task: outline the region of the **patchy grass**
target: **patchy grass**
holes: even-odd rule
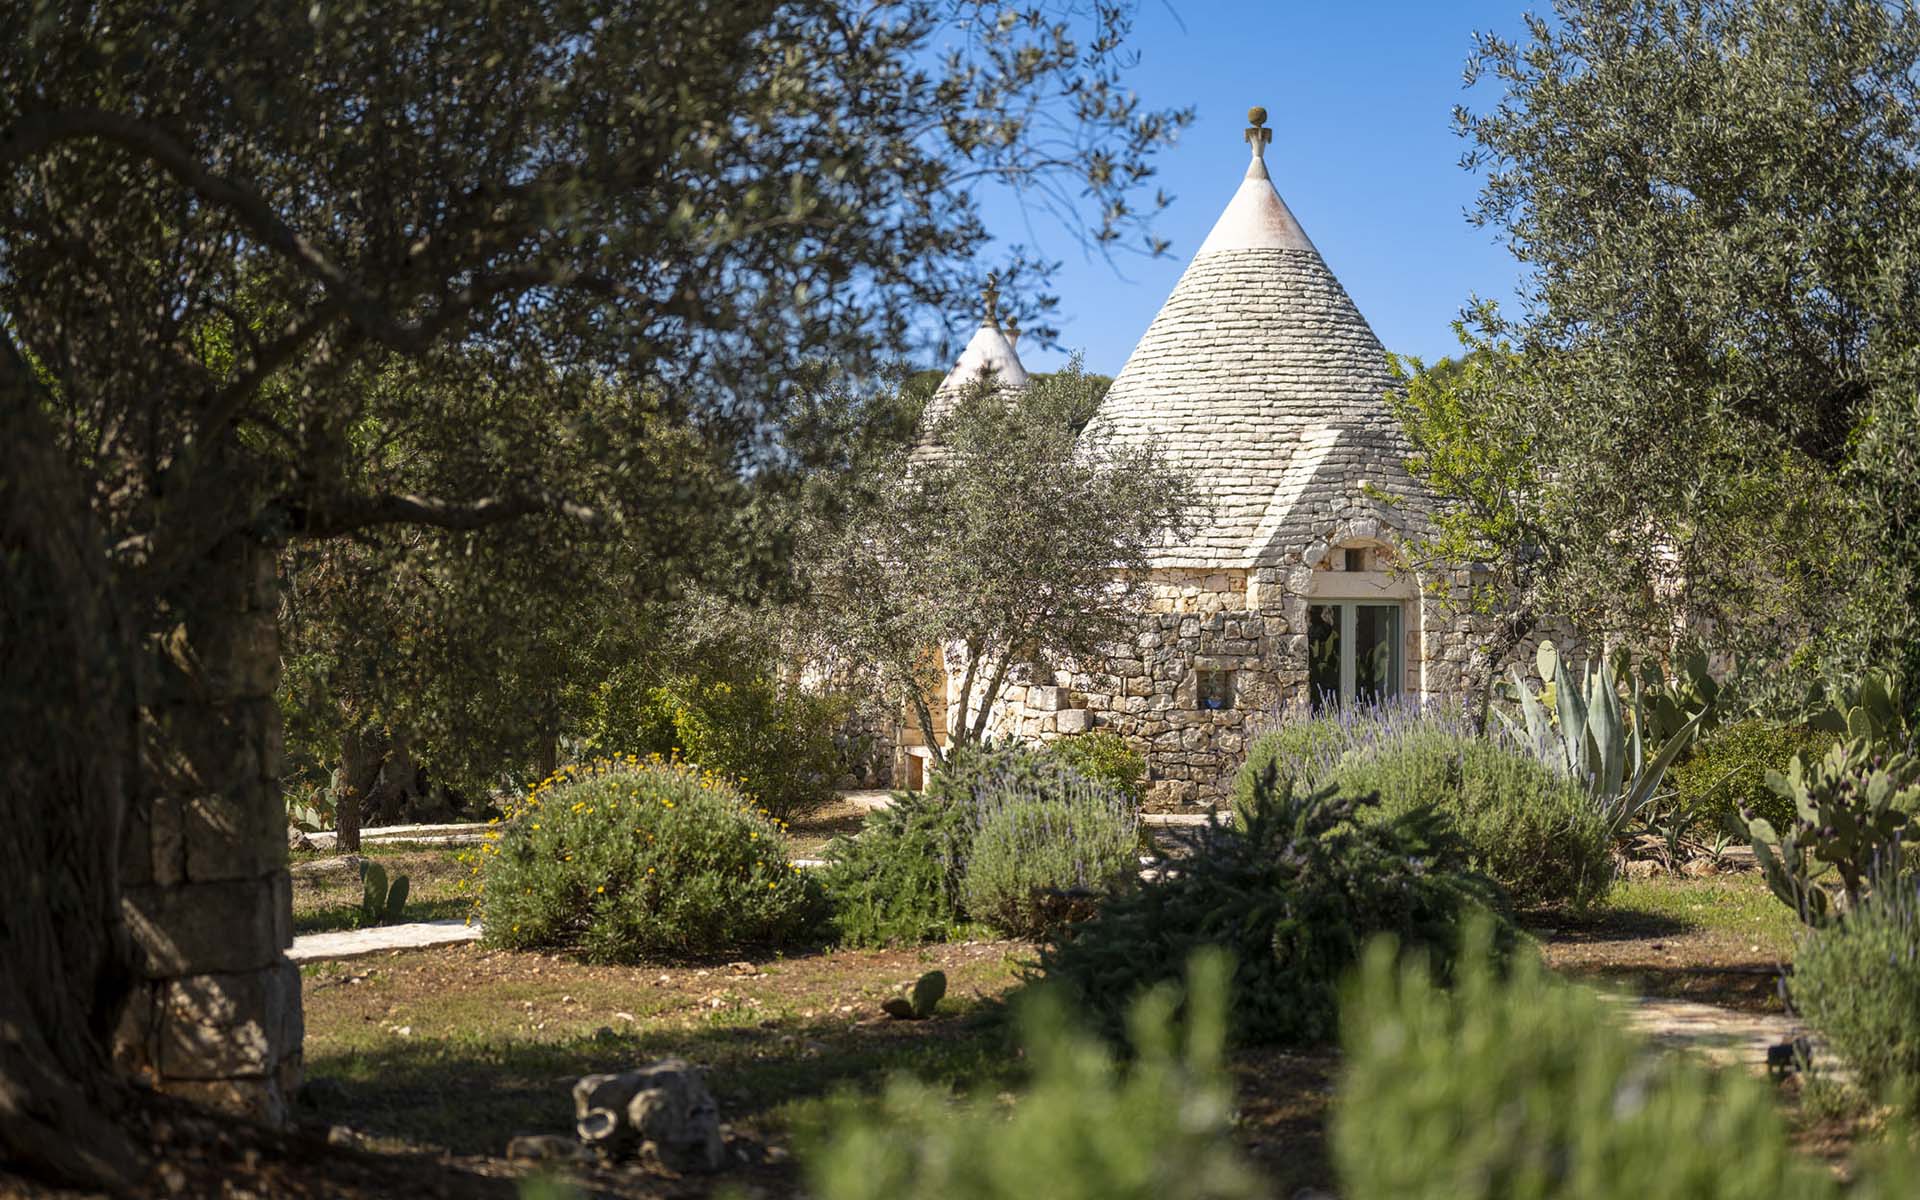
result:
[[[350,856],[299,854],[293,855],[293,915],[296,935],[358,928],[362,887],[357,867]],[[467,916],[471,904],[460,884],[468,872],[457,860],[458,849],[402,844],[395,847],[381,846],[364,857],[377,857],[390,878],[401,873],[409,876],[409,896],[402,921],[419,921]]]
[[[826,1098],[843,1088],[874,1095],[897,1072],[963,1090],[1009,1091],[1020,1086],[1025,1066],[1012,1041],[1004,1004],[1035,952],[1027,942],[980,941],[878,951],[842,951],[696,967],[596,967],[560,956],[452,947],[305,967],[306,1060],[312,1087],[300,1109],[307,1120],[354,1128],[372,1150],[440,1155],[489,1171],[514,1134],[571,1132],[571,1084],[582,1074],[626,1069],[669,1054],[686,1057],[704,1068],[735,1140],[761,1149],[765,1159],[746,1170],[757,1195],[798,1196],[801,1182],[791,1157],[794,1139],[826,1116]],[[1235,1055],[1233,1069],[1240,1096],[1239,1139],[1284,1195],[1333,1182],[1322,1135],[1338,1060],[1332,1052],[1258,1052]],[[881,1016],[879,1005],[934,967],[948,973],[949,991],[934,1019],[910,1023]]]
[[[999,1000],[1013,985],[1030,948],[1021,943],[975,943],[896,951],[844,952],[703,968],[594,967],[563,958],[460,947],[320,966],[305,973],[308,1075],[325,1080],[317,1115],[366,1131],[383,1147],[497,1156],[513,1134],[571,1131],[570,1084],[582,1074],[625,1069],[671,1053],[705,1067],[724,1113],[738,1131],[773,1144],[783,1143],[798,1112],[840,1085],[875,1086],[895,1070],[957,1085],[1001,1084],[1018,1068],[1007,1047]],[[880,1015],[879,1004],[936,966],[949,974],[949,995],[934,1020],[902,1023]]]
[[[801,1182],[790,1155],[795,1137],[825,1114],[824,1098],[843,1087],[872,1095],[897,1071],[964,1090],[1008,1091],[1019,1087],[1024,1067],[1011,1042],[1003,1008],[1034,948],[1021,942],[975,941],[882,951],[839,951],[690,967],[595,967],[561,956],[451,947],[304,967],[308,1074],[317,1084],[301,1108],[305,1119],[358,1129],[371,1149],[439,1155],[474,1171],[508,1172],[499,1157],[512,1135],[571,1130],[570,1084],[582,1074],[625,1069],[658,1057],[680,1054],[705,1068],[737,1145],[758,1148],[762,1157],[721,1177],[772,1197],[798,1196]],[[1792,949],[1796,924],[1755,873],[1625,881],[1593,912],[1533,929],[1549,963],[1567,974],[1651,994],[1690,998],[1753,1011],[1778,1011],[1777,977]],[[1244,1050],[1230,1057],[1238,1094],[1237,1138],[1282,1196],[1334,1184],[1323,1137],[1340,1065],[1336,1052]],[[934,1021],[897,1023],[880,1015],[879,1004],[936,966],[949,974],[950,993]],[[1786,1094],[1802,1150],[1842,1161],[1853,1141],[1853,1128],[1801,1108]],[[657,1176],[625,1183],[583,1178],[596,1195],[666,1195]]]
[[[1695,878],[1661,876],[1619,882],[1603,904],[1583,916],[1563,915],[1533,929],[1548,963],[1566,974],[1614,983],[1642,994],[1696,1000],[1749,1011],[1777,1013],[1784,1009],[1777,983],[1792,954],[1799,922],[1771,893],[1759,873],[1750,871]]]
[[[1719,933],[1747,939],[1774,955],[1790,956],[1800,925],[1796,915],[1772,894],[1759,871],[1747,871],[1696,878],[1677,876],[1655,876],[1638,880],[1624,880],[1616,885],[1606,906],[1614,912],[1674,920],[1692,930]]]

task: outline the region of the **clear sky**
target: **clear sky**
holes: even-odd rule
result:
[[[1275,136],[1266,157],[1276,187],[1388,350],[1434,359],[1456,350],[1450,325],[1471,294],[1510,302],[1519,267],[1488,231],[1469,226],[1464,215],[1479,183],[1458,165],[1464,145],[1451,127],[1452,108],[1467,100],[1461,73],[1475,29],[1518,35],[1523,12],[1547,6],[1516,0],[1377,0],[1371,3],[1276,0],[1142,0],[1133,43],[1142,59],[1128,78],[1146,106],[1196,108],[1195,121],[1159,159],[1159,182],[1175,199],[1157,227],[1174,245],[1160,260],[1118,253],[1112,263],[1090,254],[1040,213],[1028,225],[1015,205],[992,202],[986,210],[998,237],[1038,245],[1063,264],[1056,281],[1062,344],[1084,351],[1088,370],[1116,375],[1244,174],[1248,151],[1242,137],[1247,108],[1264,104]],[[1022,345],[1022,357],[1029,370],[1053,370],[1065,354]],[[1470,99],[1482,106],[1497,98],[1483,83]],[[963,343],[974,318],[957,318],[953,330]]]

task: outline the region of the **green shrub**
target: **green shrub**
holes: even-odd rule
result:
[[[617,963],[694,957],[780,944],[805,931],[815,910],[808,883],[790,863],[781,826],[713,774],[680,764],[636,762],[568,768],[537,788],[505,819],[497,836],[476,855],[481,891],[477,904],[488,944],[501,947],[578,949],[591,961]]]
[[[1714,832],[1732,831],[1744,840],[1743,811],[1768,820],[1777,830],[1793,822],[1794,805],[1767,785],[1768,771],[1785,772],[1796,752],[1817,759],[1839,740],[1838,734],[1802,726],[1782,726],[1754,718],[1720,727],[1702,736],[1692,750],[1668,772],[1667,781],[1674,792],[1674,802],[1687,819]]]
[[[1244,824],[1250,817],[1257,784],[1269,770],[1274,772],[1280,792],[1290,791],[1296,784],[1311,792],[1317,777],[1351,745],[1352,725],[1342,722],[1337,712],[1320,716],[1291,720],[1254,737],[1249,745],[1247,759],[1235,776],[1229,798],[1235,821]]]
[[[1581,785],[1562,779],[1533,756],[1499,738],[1482,737],[1469,728],[1458,711],[1389,703],[1289,722],[1256,738],[1233,787],[1235,820],[1246,821],[1248,801],[1262,772],[1272,770],[1279,791],[1297,794],[1331,785],[1356,795],[1378,792],[1383,802],[1371,811],[1375,817],[1391,817],[1423,805],[1449,813],[1469,848],[1473,865],[1507,889],[1515,905],[1528,908],[1559,903],[1583,908],[1606,894],[1614,872],[1606,821]]]
[[[1109,729],[1099,729],[1087,733],[1058,739],[1048,744],[1047,749],[1059,763],[1090,781],[1112,788],[1136,806],[1142,803],[1145,797],[1144,783],[1147,769],[1144,757],[1119,734]]]
[[[1530,908],[1561,904],[1583,909],[1604,896],[1614,877],[1611,842],[1604,820],[1581,785],[1562,779],[1531,755],[1435,723],[1412,729],[1376,748],[1354,748],[1322,781],[1350,794],[1378,793],[1383,799],[1376,815],[1390,816],[1427,805],[1451,814],[1468,847],[1473,866],[1503,886],[1515,907]]]
[[[833,800],[838,782],[858,758],[862,748],[849,745],[843,733],[852,704],[850,698],[781,687],[766,671],[715,669],[651,680],[637,668],[619,671],[600,683],[588,697],[586,714],[577,733],[587,754],[607,759],[653,756],[683,759],[735,784],[760,807],[779,820],[794,820]]]
[[[889,807],[871,814],[857,837],[836,837],[824,851],[829,865],[818,874],[840,941],[853,946],[885,946],[947,939],[962,928],[961,891],[966,856],[974,830],[972,808],[925,792],[895,794]]]
[[[968,859],[964,883],[964,907],[969,916],[1012,936],[1038,936],[1065,920],[1086,913],[1093,901],[1138,872],[1138,828],[1131,803],[1114,790],[1090,782],[1064,788],[1064,795],[1032,796],[1018,793],[988,798],[979,808],[980,822]]]
[[[1069,927],[1040,956],[1045,979],[1060,983],[1109,1034],[1115,1034],[1131,999],[1151,987],[1173,981],[1179,963],[1200,946],[1219,945],[1237,954],[1231,1013],[1235,1040],[1262,1043],[1314,1043],[1334,1035],[1338,983],[1373,933],[1391,932],[1444,967],[1454,950],[1462,920],[1499,904],[1498,888],[1470,871],[1466,846],[1444,813],[1419,808],[1376,819],[1355,819],[1378,800],[1323,791],[1307,796],[1280,790],[1276,782],[1256,791],[1251,817],[1244,826],[1206,828],[1195,851],[1161,880],[1115,894],[1092,919]]]
[[[976,838],[992,813],[1015,799],[1026,803],[1067,802],[1086,795],[1090,784],[1044,751],[1018,744],[970,746],[953,753],[945,769],[935,773],[924,793],[896,793],[892,806],[870,817],[859,836],[834,839],[825,852],[829,862],[820,879],[842,941],[852,945],[891,945],[946,938],[976,917],[967,910],[966,883]],[[1113,809],[1131,824],[1129,808],[1102,789]]]
[[[1882,888],[1839,919],[1809,933],[1796,952],[1790,990],[1794,1006],[1852,1069],[1864,1090],[1910,1110],[1920,1110],[1920,881],[1909,879],[1900,885]]]
[[[746,795],[779,820],[793,820],[833,800],[838,781],[847,771],[854,757],[839,735],[851,703],[844,697],[813,694],[797,688],[778,688],[769,674],[754,674],[735,680],[682,677],[671,681],[663,689],[681,757],[738,784]]]
[[[1330,1124],[1330,1148],[1345,1200],[1702,1200],[1832,1196],[1838,1189],[1817,1165],[1798,1161],[1766,1083],[1740,1072],[1717,1073],[1616,1028],[1619,1009],[1585,988],[1556,981],[1532,955],[1511,962],[1505,976],[1488,961],[1483,930],[1455,965],[1449,991],[1384,939],[1368,949],[1362,970],[1346,997],[1341,1021],[1345,1068]]]
[[[893,1082],[877,1106],[842,1099],[822,1145],[805,1155],[810,1193],[824,1200],[1011,1200],[1044,1194],[1053,1200],[1246,1200],[1267,1195],[1260,1180],[1233,1145],[1231,1086],[1222,1066],[1228,963],[1217,954],[1196,958],[1189,972],[1184,1032],[1175,1026],[1175,1000],[1168,988],[1144,996],[1132,1009],[1133,1057],[1123,1066],[1107,1048],[1072,1025],[1061,997],[1043,992],[1026,997],[1019,1014],[1020,1036],[1033,1071],[1031,1081],[1010,1108],[994,1094],[955,1103],[946,1089],[904,1080]]]

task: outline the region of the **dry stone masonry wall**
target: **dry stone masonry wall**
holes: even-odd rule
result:
[[[283,953],[292,942],[290,877],[277,776],[281,724],[273,696],[279,665],[272,556],[256,546],[233,545],[206,578],[190,612],[239,614],[239,619],[195,624],[190,615],[166,654],[159,700],[149,713],[148,731],[155,789],[130,816],[123,859],[124,911],[139,950],[143,972],[116,1036],[116,1053],[123,1067],[172,1093],[269,1122],[282,1121],[301,1072],[302,1019],[299,971]],[[211,699],[211,705],[189,701],[192,692]]]

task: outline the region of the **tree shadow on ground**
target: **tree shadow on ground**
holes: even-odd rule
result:
[[[1608,985],[1647,997],[1693,1001],[1750,1013],[1778,1015],[1786,1009],[1780,986],[1790,967],[1771,964],[1661,965],[1639,962],[1620,964],[1588,963],[1560,966],[1562,975]]]
[[[725,1120],[759,1138],[784,1139],[797,1106],[845,1088],[875,1089],[896,1071],[959,1087],[1012,1084],[1021,1062],[1010,1052],[1002,1005],[980,1004],[927,1021],[859,1020],[783,1020],[621,1032],[609,1029],[565,1040],[405,1038],[383,1043],[374,1050],[318,1057],[309,1075],[326,1083],[311,1089],[313,1117],[352,1126],[382,1143],[440,1149],[465,1155],[498,1155],[512,1136],[526,1133],[573,1133],[572,1083],[585,1074],[623,1071],[666,1056],[681,1056],[703,1067]]]
[[[1635,941],[1685,934],[1701,927],[1698,923],[1683,920],[1667,914],[1628,909],[1598,908],[1584,913],[1564,911],[1522,914],[1520,922],[1526,931],[1545,940],[1586,944]]]

